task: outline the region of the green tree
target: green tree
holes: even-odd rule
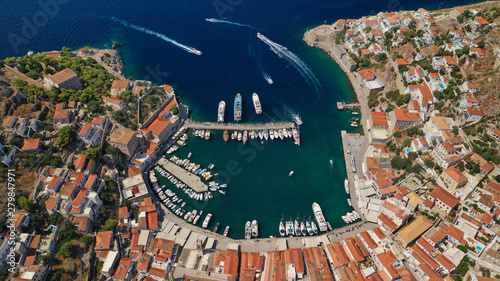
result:
[[[177,115],[179,112],[177,105],[178,104],[174,104],[171,108],[172,113],[175,115]]]
[[[58,135],[59,139],[58,139],[57,143],[60,147],[64,149],[65,148],[76,141],[76,128],[73,126],[65,126],[59,130]]]
[[[66,242],[62,245],[57,254],[59,256],[61,256],[65,258],[72,257],[76,252],[76,248],[72,242],[71,241],[67,241],[69,242]]]
[[[113,219],[106,221],[106,222],[103,228],[102,227],[102,231],[106,231],[115,229],[116,228],[118,224],[116,220],[112,220]]]
[[[51,254],[50,253],[48,254],[40,255],[38,258],[41,265],[45,266],[49,263],[51,258]]]
[[[88,148],[81,153],[85,154],[88,157],[95,160],[98,159],[98,158],[100,154],[100,147],[98,144],[94,144],[93,146]]]
[[[118,98],[123,100],[128,103],[129,102],[133,99],[134,95],[133,94],[130,90],[126,90],[124,91],[118,95]]]
[[[431,168],[432,169],[434,167],[435,163],[430,159],[426,159],[425,161],[424,159],[424,164],[427,168]]]
[[[30,212],[33,210],[34,204],[35,204],[33,199],[29,198],[28,198],[25,196],[20,196],[18,200],[19,207],[24,210],[28,212]]]

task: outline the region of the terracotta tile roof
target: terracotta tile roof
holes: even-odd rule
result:
[[[128,215],[128,209],[125,205],[124,207],[120,207],[119,210],[119,218],[126,218],[130,217]]]
[[[72,78],[77,76],[77,74],[75,72],[68,68],[65,69],[49,77],[48,78],[57,84],[60,84]]]
[[[398,190],[398,186],[397,185],[393,185],[391,186],[379,189],[380,194],[384,195],[387,194],[393,193],[397,191]],[[402,199],[402,196],[400,193],[401,197]]]
[[[385,112],[371,112],[372,123],[375,125],[377,125],[388,126],[387,113]]]
[[[139,168],[133,167],[128,167],[128,173],[129,177],[130,177],[141,174],[141,170]]]
[[[370,25],[377,24],[377,20],[367,20],[366,22],[365,20],[365,25]]]
[[[327,260],[324,252],[322,247],[310,247],[312,248],[307,248],[303,250],[304,259],[307,266],[308,274],[311,276],[311,280],[317,280],[332,281],[334,280]]]
[[[436,244],[441,241],[445,238],[446,234],[443,230],[440,229],[430,237],[430,240],[435,244]]]
[[[428,264],[431,268],[435,270],[436,269],[439,267],[439,264],[428,254],[419,246],[417,245],[415,245],[410,248],[412,249],[416,252],[413,253],[416,254]]]
[[[429,280],[443,280],[442,276],[439,274],[424,261],[420,263],[419,266],[429,278]]]
[[[447,231],[446,234],[459,241],[463,238],[464,234],[465,233],[461,230],[457,228],[453,225],[450,225],[450,226]]]
[[[147,133],[150,132],[154,135],[159,136],[168,126],[171,123],[170,120],[164,118],[158,117],[146,128],[142,129],[143,131]]]
[[[378,144],[373,144],[373,147],[376,148],[380,149],[382,153],[388,153],[388,151],[387,146]]]
[[[493,193],[496,194],[500,193],[500,184],[496,183],[492,181],[487,184],[485,189],[488,191]]]
[[[156,229],[159,227],[158,222],[158,216],[156,212],[155,210],[155,212],[151,212],[147,214],[148,222],[148,228],[149,230]]]
[[[75,169],[83,169],[85,165],[86,159],[87,161],[87,156],[84,154],[80,154],[77,159],[73,162],[73,164],[75,167]]]
[[[104,119],[104,117],[94,117],[92,120],[91,124],[100,125],[101,125]]]
[[[374,249],[378,246],[377,244],[369,234],[367,231],[364,231],[359,234],[363,239],[366,244],[370,249]]]
[[[432,226],[432,222],[427,219],[423,216],[418,216],[414,221],[407,225],[397,233],[400,238],[408,244],[414,241],[422,234],[426,231]]]
[[[14,227],[17,229],[19,227],[23,220],[26,216],[26,215],[22,213],[18,215],[15,222]]]
[[[112,84],[111,89],[125,89],[129,87],[130,80],[114,80]]]
[[[112,277],[113,279],[120,280],[125,280],[126,277],[132,262],[133,261],[129,258],[121,258],[115,273]]]
[[[163,86],[163,90],[166,92],[170,91],[172,88],[171,86],[164,84]]]
[[[436,259],[439,263],[445,267],[448,271],[452,271],[455,267],[455,265],[447,258],[442,254],[441,254],[437,256]]]
[[[146,87],[147,86],[136,86],[134,91],[134,95],[139,96],[142,91],[144,94]]]
[[[97,175],[95,174],[91,174],[88,178],[84,187],[84,189],[91,190],[93,186],[97,180]]]
[[[45,203],[46,209],[49,211],[53,211],[58,202],[59,202],[60,198],[58,197],[50,197]]]
[[[383,223],[393,231],[399,226],[391,220],[386,214],[382,213],[380,213],[378,217],[378,219],[382,221],[382,223]]]
[[[146,197],[139,205],[139,212],[144,212],[149,213],[147,212],[152,212],[156,211],[156,208],[152,201],[151,197]]]
[[[478,215],[478,219],[482,222],[489,225],[490,224],[492,223],[493,218],[490,214],[486,213],[485,213],[480,216],[480,218]]]
[[[376,169],[380,169],[379,162],[377,158],[371,157],[366,157],[367,167],[369,170]]]
[[[106,100],[106,102],[111,103],[118,106],[123,102],[123,100],[118,98],[112,97],[108,97]]]
[[[408,65],[410,64],[408,60],[404,58],[396,58],[396,63],[399,65]]]
[[[83,136],[87,133],[90,128],[91,128],[92,124],[88,123],[85,123],[79,131],[78,134],[78,136]]]
[[[444,189],[439,186],[438,186],[428,195],[432,197],[433,198],[438,199],[451,208],[453,208],[459,204],[460,200],[460,199],[454,196],[450,193]]]
[[[370,69],[366,69],[364,70],[360,70],[359,69],[358,74],[365,79],[369,80],[370,79],[374,79],[376,77],[372,70]]]
[[[461,173],[456,167],[452,166],[448,168],[443,171],[452,178],[455,182],[460,183],[461,183],[468,180],[468,178]]]
[[[443,56],[443,57],[447,63],[447,64],[452,65],[456,65],[457,63],[453,57],[449,56]]]
[[[490,24],[485,18],[481,17],[477,17],[476,19],[475,17],[475,21],[482,25],[486,25]]]
[[[433,251],[436,248],[430,244],[424,237],[419,237],[421,238],[417,239],[417,243],[426,251],[429,253]]]
[[[384,33],[380,30],[372,30],[369,32],[373,35],[381,35]]]
[[[469,114],[474,115],[478,115],[483,116],[485,115],[484,112],[475,107],[468,107],[466,108],[469,113]]]
[[[444,148],[446,152],[451,153],[455,152],[457,151],[453,145],[448,141],[441,143],[442,147]]]
[[[79,207],[81,203],[87,192],[87,190],[83,189],[81,190],[80,190],[78,194],[75,198],[72,203],[72,206],[77,207]]]
[[[39,148],[40,144],[40,139],[38,138],[34,138],[36,139],[25,139],[24,142],[22,149],[22,151],[26,151],[35,150]]]
[[[87,227],[90,225],[90,221],[88,217],[76,217],[72,219],[73,224],[74,224],[78,226],[78,231],[85,232],[87,231]]]
[[[393,263],[397,261],[397,259],[391,250],[387,252],[377,256],[380,261],[384,267],[385,267],[389,274],[391,278],[389,279],[393,280],[400,276],[399,275],[398,273],[392,265]]]
[[[226,256],[225,258],[224,269],[223,273],[226,274],[228,274],[232,276],[237,276],[238,272],[238,268],[239,258],[236,256]]]
[[[380,240],[384,240],[386,237],[386,236],[380,228],[381,227],[376,227],[378,228],[375,228],[372,230],[375,234]]]
[[[336,267],[338,267],[349,264],[349,259],[340,242],[334,242],[326,245],[328,253],[329,252],[335,266]]]
[[[27,252],[25,260],[23,265],[25,266],[29,266],[34,265],[36,258],[36,256],[38,245],[40,241],[41,235],[37,235],[35,236],[34,236],[31,242],[30,247]]]
[[[484,51],[480,48],[475,47],[471,47],[470,50],[474,52],[478,52],[476,53],[480,56],[484,56]]]
[[[369,55],[369,53],[368,49],[363,48],[362,50],[361,48],[361,54],[364,55]]]
[[[112,235],[113,231],[105,231],[103,232],[98,232],[96,236],[96,241],[94,249],[95,250],[99,251],[104,250],[110,250]]]
[[[136,132],[128,129],[114,129],[110,135],[110,142],[127,145],[132,139],[136,137]]]
[[[50,190],[56,189],[55,188],[60,179],[60,177],[53,177],[51,181],[49,183],[46,188]]]
[[[68,196],[70,196],[77,187],[77,184],[75,183],[65,182],[67,183],[63,183],[60,189],[57,193],[61,195]]]
[[[153,267],[150,267],[147,273],[151,275],[156,276],[164,280],[165,276],[167,272],[166,270],[161,269]]]

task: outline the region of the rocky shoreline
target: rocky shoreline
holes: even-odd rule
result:
[[[98,62],[102,66],[110,73],[118,78],[118,79],[123,80],[125,79],[124,70],[124,64],[120,53],[118,50],[108,49],[86,48],[82,48],[76,52],[76,55],[81,57],[85,59],[92,58]]]

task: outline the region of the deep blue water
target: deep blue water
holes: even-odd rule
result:
[[[331,23],[340,18],[354,18],[389,10],[408,10],[423,7],[429,10],[469,3],[464,1],[379,1],[375,0],[331,1],[317,0],[299,1],[227,0],[205,1],[127,1],[28,0],[0,3],[2,22],[0,26],[0,57],[21,56],[32,50],[36,52],[58,50],[64,45],[75,49],[85,46],[101,47],[110,46],[113,41],[121,42],[120,50],[126,65],[126,75],[174,86],[182,101],[193,109],[193,117],[199,120],[216,121],[218,101],[225,100],[227,121],[232,113],[232,103],[236,92],[243,95],[244,121],[286,120],[291,112],[300,113],[305,124],[301,127],[302,144],[300,148],[289,142],[264,144],[262,149],[255,146],[240,147],[235,143],[225,144],[217,133],[210,142],[190,140],[188,148],[179,152],[184,156],[191,150],[201,164],[215,163],[221,173],[228,170],[229,161],[236,161],[242,170],[231,177],[227,196],[221,196],[207,206],[196,206],[214,214],[214,221],[221,221],[220,231],[231,224],[233,237],[242,237],[244,221],[256,219],[261,222],[262,237],[277,233],[277,225],[281,217],[312,216],[311,204],[314,200],[322,206],[326,217],[335,227],[343,224],[339,216],[350,210],[346,202],[347,196],[343,190],[345,171],[340,138],[340,129],[353,130],[346,121],[351,115],[347,112],[337,112],[335,103],[342,100],[351,101],[355,99],[352,89],[341,70],[323,52],[308,47],[301,39],[305,31],[324,22]],[[269,47],[256,37],[257,32],[286,47],[306,64],[299,67],[272,52]],[[156,36],[122,25],[112,17],[145,28],[202,51],[203,56],[197,56]],[[252,92],[258,92],[266,114],[255,117],[251,100]],[[245,24],[252,27],[207,22],[204,18],[213,18]],[[263,69],[275,80],[270,86],[263,78]],[[293,178],[288,177],[289,170],[296,170]],[[315,78],[319,83],[320,87],[313,88]],[[331,158],[335,162],[332,167],[329,162]]]

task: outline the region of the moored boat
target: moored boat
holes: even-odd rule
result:
[[[301,234],[304,236],[308,235],[307,234],[306,225],[305,227],[304,221],[301,221],[300,226],[301,230]]]
[[[224,122],[225,109],[226,105],[224,101],[220,101],[218,109],[218,122]]]
[[[352,206],[351,200],[349,199],[347,199],[348,205],[351,206]]]
[[[240,122],[242,119],[242,99],[240,94],[239,93],[235,96],[234,105],[234,119],[236,122]]]
[[[294,222],[294,227],[295,233],[297,236],[301,234],[301,230],[300,225],[297,219]]]
[[[315,225],[314,221],[311,221],[311,227],[315,235],[316,234],[318,233],[318,230],[316,224]]]
[[[291,236],[295,235],[294,234],[293,225],[293,220],[292,222],[291,220],[286,222],[286,235]]]
[[[318,222],[319,230],[322,231],[327,231],[327,224],[323,214],[320,206],[315,201],[312,205],[312,208],[315,215],[316,221]]]
[[[208,129],[205,133],[205,139],[208,140],[210,139],[210,132]]]
[[[246,239],[250,239],[251,238],[252,230],[251,224],[250,221],[247,221],[245,225],[245,237]]]
[[[254,106],[256,113],[257,114],[261,114],[262,112],[262,108],[259,97],[256,93],[253,93],[252,98]]]
[[[345,190],[348,195],[349,193],[349,182],[347,178],[345,178],[344,183]]]
[[[244,144],[246,144],[246,143],[248,140],[248,132],[246,131],[244,131],[243,138],[242,139]]]
[[[238,132],[237,139],[239,141],[243,140],[242,139],[242,135],[243,136],[242,132]]]
[[[286,233],[285,228],[283,221],[284,220],[280,221],[279,228],[280,237],[281,235],[282,237],[285,236]]]
[[[232,135],[231,134],[231,139],[237,139],[238,133],[237,131],[234,131]]]
[[[255,220],[253,220],[252,223],[252,237],[253,237],[257,238],[258,236],[258,222]]]
[[[312,236],[314,233],[314,232],[311,225],[310,221],[308,221],[310,220],[306,221],[306,227],[308,234]]]
[[[226,143],[229,139],[229,133],[226,129],[223,134],[223,138],[225,142],[226,140]]]
[[[230,226],[226,226],[225,230],[223,234],[223,236],[227,236],[229,232],[230,228]]]
[[[202,227],[206,229],[208,226],[212,216],[213,215],[209,213],[205,218],[204,223],[203,221]]]

